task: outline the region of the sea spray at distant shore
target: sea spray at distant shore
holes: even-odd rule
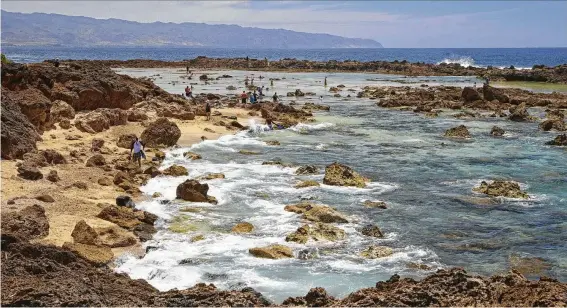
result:
[[[473,58],[469,56],[465,57],[453,58],[446,58],[436,64],[446,63],[444,64],[459,64],[462,66],[466,67],[475,66],[475,62]]]

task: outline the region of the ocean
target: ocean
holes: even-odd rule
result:
[[[432,49],[424,48],[394,48],[372,49],[251,49],[217,48],[132,48],[108,47],[70,48],[64,47],[17,47],[3,46],[1,52],[14,61],[26,63],[58,58],[63,59],[113,60],[146,59],[177,61],[194,58],[200,56],[225,58],[246,57],[274,60],[286,58],[293,58],[317,61],[340,60],[375,61],[383,61],[406,60],[412,62],[439,63],[458,63],[464,66],[472,66],[485,67],[489,66],[502,67],[530,68],[534,65],[554,66],[567,63],[567,48],[436,48]]]
[[[539,130],[536,123],[519,123],[497,118],[458,119],[450,116],[460,111],[445,111],[439,118],[427,118],[418,113],[376,107],[376,100],[347,98],[346,93],[355,93],[367,85],[399,85],[399,76],[356,73],[300,73],[262,72],[267,87],[269,78],[279,78],[266,94],[277,92],[281,94],[299,89],[317,93],[312,97],[282,97],[283,103],[319,102],[319,95],[331,111],[315,113],[316,122],[300,124],[285,130],[267,131],[264,123],[249,122],[250,130],[169,150],[161,169],[177,164],[189,169],[189,177],[155,177],[141,188],[146,198],[136,206],[160,216],[156,225],[159,231],[145,246],[148,252],[143,258],[125,254],[116,261],[116,270],[137,279],[144,279],[160,290],[188,288],[199,282],[213,283],[221,289],[239,289],[251,287],[278,303],[290,296],[305,295],[311,287],[324,287],[332,296],[344,296],[360,288],[370,287],[396,273],[404,277],[422,278],[438,269],[459,266],[473,273],[491,275],[508,271],[512,265],[533,271],[527,276],[534,279],[544,274],[567,282],[567,247],[564,242],[567,226],[567,162],[564,149],[544,145],[557,134]],[[349,223],[336,225],[346,231],[346,239],[335,243],[329,242],[287,243],[284,238],[305,223],[299,216],[284,210],[285,205],[298,203],[302,200],[329,205],[348,216]],[[367,188],[324,186],[300,189],[293,188],[302,179],[322,182],[324,166],[336,161],[348,165],[372,180]],[[223,172],[227,178],[206,181],[210,194],[218,199],[218,205],[175,200],[177,184],[211,172]],[[255,72],[237,71],[208,71],[211,82],[195,84],[195,93],[237,94],[242,91],[244,77]],[[518,181],[531,197],[526,200],[503,198],[491,202],[471,189],[482,181],[502,178]],[[119,73],[139,77],[152,77],[159,86],[172,93],[182,92],[184,69],[118,69]],[[288,245],[296,252],[306,249],[318,254],[318,258],[305,260],[295,258],[278,260],[254,258],[247,249],[275,243]],[[480,81],[473,77],[430,77],[414,77],[410,86],[435,85],[467,86]],[[360,251],[372,244],[392,247],[395,253],[388,257],[371,260],[359,256]],[[473,136],[472,140],[456,141],[443,138],[444,130],[465,124]],[[373,238],[360,235],[359,228],[373,223],[381,228],[385,238]],[[230,233],[230,229],[238,222],[249,222],[255,226],[254,232],[247,234]],[[296,167],[307,164],[318,165],[318,175],[295,176]],[[326,76],[331,87],[344,83],[343,97],[334,97],[321,82]],[[389,209],[373,209],[363,206],[364,200],[385,201]],[[503,138],[492,138],[489,133],[494,124],[507,131]],[[187,150],[203,155],[201,160],[188,160],[182,156]],[[287,167],[261,164],[275,159],[293,166]],[[532,108],[529,113],[537,115],[545,114],[542,108]],[[268,146],[266,140],[279,140],[281,146]],[[259,155],[242,155],[239,150],[257,151]],[[192,242],[191,238],[202,234],[205,240]],[[228,74],[235,77],[215,79],[220,74]],[[173,224],[188,232],[170,229]],[[164,196],[157,198],[150,197],[158,191]],[[237,90],[226,90],[229,85],[237,86]]]

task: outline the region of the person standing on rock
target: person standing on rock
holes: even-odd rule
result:
[[[209,102],[207,102],[205,108],[205,112],[207,117],[207,121],[210,121],[211,117],[211,107]]]
[[[131,145],[131,149],[130,153],[133,161],[138,162],[139,166],[140,168],[141,166],[141,159],[143,156],[145,157],[143,150],[145,146],[143,142],[138,139],[138,137],[136,137],[134,141],[133,141]]]
[[[247,95],[244,90],[241,95],[241,102],[242,104],[246,104],[247,100]]]

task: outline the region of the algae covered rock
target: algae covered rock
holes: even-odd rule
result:
[[[545,144],[549,145],[562,146],[567,146],[567,134],[562,134],[564,135],[558,135],[557,137],[550,141]]]
[[[254,226],[251,224],[247,222],[243,222],[235,225],[231,230],[232,232],[237,233],[249,233],[253,231],[254,230]]]
[[[323,181],[323,183],[327,185],[340,186],[352,186],[362,188],[366,187],[366,183],[367,179],[358,174],[358,173],[349,167],[335,162],[335,163],[328,165],[325,169],[325,175]]]
[[[363,235],[371,237],[382,238],[385,236],[383,234],[379,227],[375,225],[370,224],[365,226],[359,231],[363,234]]]
[[[311,180],[306,180],[308,181],[303,181],[299,183],[294,186],[296,188],[316,187],[320,186],[320,185],[317,181]]]
[[[288,258],[294,258],[293,251],[289,247],[282,245],[276,244],[263,247],[250,248],[249,253],[256,257],[261,258],[275,259]]]
[[[505,181],[497,180],[489,183],[482,181],[479,187],[473,188],[473,192],[474,191],[486,194],[492,196],[499,196],[511,198],[517,198],[526,199],[529,197],[526,192],[522,191],[518,183],[511,181]]]
[[[385,257],[389,256],[393,254],[393,249],[389,247],[383,246],[372,245],[367,248],[360,253],[361,256],[369,259],[373,259]]]
[[[339,228],[329,224],[317,223],[311,226],[306,224],[297,229],[296,231],[286,237],[286,241],[290,242],[290,241],[299,243],[304,244],[310,239],[317,241],[336,241],[341,240],[345,238],[345,231]]]
[[[317,166],[311,165],[300,166],[296,171],[295,174],[300,175],[315,174],[319,171],[318,170]]]
[[[461,125],[456,127],[448,129],[445,133],[444,137],[457,138],[464,139],[471,138],[471,136],[468,130],[465,125]]]
[[[504,135],[505,133],[504,129],[501,128],[497,126],[493,126],[490,133],[493,136],[500,137]]]
[[[187,153],[186,151],[183,155],[185,158],[193,160],[201,159],[202,157],[202,156],[196,153],[189,151]]]

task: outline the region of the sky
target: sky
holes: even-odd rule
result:
[[[57,1],[39,1],[1,0],[1,8],[8,11],[30,13],[34,12],[51,13],[99,18],[114,18],[142,22],[196,22],[212,24],[228,24],[264,28],[279,28],[312,33],[326,33],[349,37],[373,39],[390,48],[499,47],[567,47],[567,1],[321,1],[137,1],[79,1],[75,0]]]

